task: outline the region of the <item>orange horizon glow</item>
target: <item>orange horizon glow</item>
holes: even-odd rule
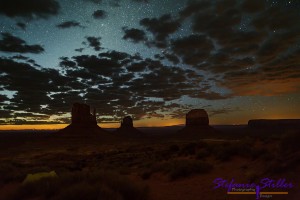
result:
[[[225,115],[221,115],[210,117],[210,125],[246,125],[250,119],[298,119],[300,118],[297,112],[288,114],[280,113],[280,112],[269,114],[262,115],[256,114],[255,116],[245,112],[243,113],[234,113],[229,117]],[[172,119],[150,118],[134,121],[134,127],[165,127],[170,126],[185,125],[185,119]],[[62,129],[68,126],[70,124],[33,124],[27,125],[1,125],[0,130],[55,130]],[[119,122],[105,123],[101,122],[97,124],[102,128],[117,128],[121,127]]]
[[[0,130],[55,130],[62,129],[68,126],[70,124],[41,124],[33,125],[35,124],[31,124],[29,125],[2,125],[0,126]],[[134,122],[134,126],[137,127],[163,127],[170,126],[183,125],[185,121],[181,120],[175,120],[169,121],[171,120],[151,119],[143,119],[145,120],[141,120]],[[98,125],[102,128],[118,128],[120,127],[120,123],[116,122],[117,123],[98,123]]]

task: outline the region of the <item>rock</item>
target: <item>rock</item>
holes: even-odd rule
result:
[[[57,133],[53,134],[53,136],[57,136],[62,137],[60,136],[69,137],[91,138],[94,137],[101,138],[102,141],[106,140],[108,141],[114,139],[114,136],[113,136],[103,129],[97,125],[96,115],[96,111],[97,110],[93,109],[93,114],[91,114],[89,105],[81,103],[74,103],[72,107],[71,115],[72,119],[71,120],[71,124],[69,125],[65,128],[58,131]]]
[[[132,117],[128,116],[127,116],[122,119],[120,127],[115,131],[116,135],[124,137],[129,138],[141,137],[142,136],[142,132],[137,129],[133,126],[133,121]]]
[[[93,113],[92,115],[90,112],[90,106],[86,104],[76,103],[74,103],[72,107],[72,114],[71,112],[72,120],[72,124],[77,125],[75,124],[82,125],[93,125],[97,124],[96,117],[96,111],[94,108]]]
[[[133,128],[133,121],[131,117],[130,116],[126,116],[126,118],[125,116],[121,122],[121,127],[122,127],[125,128],[123,127],[129,128]]]
[[[181,138],[179,139],[192,139],[190,140],[199,139],[214,137],[218,134],[216,130],[213,127],[209,126],[209,120],[207,112],[203,109],[193,109],[186,114],[186,126],[177,132],[178,134],[174,136],[179,137]]]
[[[209,120],[207,112],[203,109],[194,109],[190,111],[186,114],[186,127],[201,126],[208,126],[209,124]]]

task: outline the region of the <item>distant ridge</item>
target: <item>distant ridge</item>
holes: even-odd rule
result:
[[[300,119],[253,119],[248,121],[248,127],[253,128],[278,128],[283,127],[294,128],[299,127],[300,129]]]

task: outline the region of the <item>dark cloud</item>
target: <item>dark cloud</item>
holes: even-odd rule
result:
[[[127,68],[128,71],[131,72],[142,72],[146,70],[145,62],[134,62],[136,63],[131,63]]]
[[[240,110],[237,106],[236,108],[232,109],[234,108],[230,108],[214,109],[209,109],[209,117],[212,117],[216,115],[221,115],[228,114],[234,112],[236,112]]]
[[[132,0],[133,2],[144,3],[149,3],[149,0]]]
[[[208,9],[212,6],[211,1],[203,0],[204,1],[199,1],[193,0],[195,1],[189,1],[189,2],[185,8],[181,11],[179,13],[181,17],[182,18],[186,18],[194,14],[202,11],[206,11]]]
[[[22,17],[28,19],[47,18],[53,15],[57,15],[59,11],[60,6],[58,2],[55,0],[42,0],[44,1],[36,0],[25,0],[27,1],[19,0],[0,0],[0,14],[4,15],[8,17]]]
[[[176,65],[177,64],[180,62],[179,58],[176,56],[171,54],[165,53],[164,52],[164,56],[171,62]]]
[[[194,20],[193,25],[193,30],[197,32],[205,32],[210,34],[215,37],[219,37],[219,34],[226,33],[231,33],[233,25],[234,26],[238,26],[241,22],[241,12],[236,9],[232,8],[227,10],[226,10],[218,15],[213,14],[213,12],[207,12],[205,13],[201,12],[196,14],[193,20]]]
[[[89,70],[90,73],[94,73],[99,74],[105,76],[111,76],[115,73],[119,73],[122,67],[123,66],[119,63],[113,60],[105,58],[101,58],[93,55],[92,56],[86,55],[80,55],[82,56],[77,56],[73,57],[77,64],[77,65],[86,69]]]
[[[0,66],[5,75],[0,77],[5,90],[16,91],[9,104],[3,102],[3,109],[13,112],[6,115],[11,120],[2,123],[25,124],[31,124],[35,119],[38,123],[43,122],[51,115],[62,115],[69,112],[70,107],[74,101],[85,102],[97,108],[100,115],[109,115],[113,119],[117,119],[121,116],[130,114],[136,119],[151,117],[162,117],[161,111],[168,109],[167,102],[151,100],[151,98],[158,98],[168,101],[176,100],[185,95],[193,97],[195,96],[208,99],[217,99],[224,98],[211,93],[208,86],[204,89],[199,88],[201,77],[190,70],[185,70],[178,67],[164,66],[159,60],[143,59],[137,54],[133,56],[123,52],[113,51],[101,52],[98,56],[94,55],[85,55],[75,56],[71,58],[65,57],[61,57],[60,66],[60,72],[53,69],[35,69],[30,64],[18,62],[3,58],[0,61]],[[65,123],[64,119],[59,117],[52,123]],[[26,56],[14,59],[22,60],[26,60]],[[28,77],[32,80],[29,84],[23,84],[28,81]],[[15,114],[19,111],[27,112],[23,114]]]
[[[170,14],[166,14],[158,18],[145,18],[140,21],[140,25],[144,26],[149,31],[154,35],[155,39],[156,46],[161,47],[165,47],[165,45],[164,43],[170,34],[175,33],[181,25],[179,21],[180,20],[174,20]]]
[[[147,38],[145,32],[142,30],[134,28],[128,29],[127,27],[123,27],[123,30],[125,34],[124,33],[123,39],[128,40],[130,40],[135,43],[144,42],[148,41],[147,40]]]
[[[100,51],[102,49],[101,46],[101,42],[100,44],[101,37],[96,37],[88,36],[90,37],[86,37],[87,41],[88,41],[88,45],[96,51]]]
[[[0,51],[7,52],[27,53],[31,53],[38,54],[44,52],[44,48],[42,46],[38,45],[29,45],[22,39],[12,35],[11,34],[6,32],[1,34],[2,36],[2,40],[0,40]]]
[[[1,82],[6,91],[15,91],[15,93],[8,103],[2,102],[3,104],[2,108],[15,113],[19,111],[41,115],[45,114],[50,115],[58,115],[67,113],[71,104],[73,103],[73,100],[83,100],[79,95],[78,99],[70,90],[80,90],[84,89],[83,84],[77,81],[77,78],[62,76],[57,70],[51,69],[37,69],[28,63],[16,62],[12,60],[4,58],[0,58],[0,70],[6,74],[0,77]],[[28,114],[28,120],[33,117],[32,114]],[[63,94],[64,98],[59,98],[58,94]],[[42,119],[40,115],[39,119]],[[35,119],[38,119],[36,116]]]
[[[28,60],[31,58],[21,55],[15,55],[17,56],[13,56],[12,59],[24,60]]]
[[[84,28],[84,26],[82,26],[79,22],[75,21],[68,21],[64,22],[60,24],[59,24],[55,26],[61,29],[64,29],[68,28],[77,27]]]
[[[249,13],[253,13],[257,12],[262,11],[265,9],[266,5],[265,1],[257,0],[245,0],[242,4],[241,9],[242,7],[242,10]]]
[[[221,84],[232,90],[235,95],[257,95],[270,96],[291,93],[296,93],[300,91],[300,71],[295,63],[299,62],[299,51],[298,54],[293,54],[290,56],[286,57],[286,62],[279,61],[272,64],[274,65],[263,66],[246,70],[241,70],[229,72],[225,73],[224,80]]]
[[[128,58],[133,59],[137,59],[140,57],[134,57],[128,54],[123,52],[113,51],[109,51],[107,52],[101,53],[100,52],[99,57],[109,58],[110,60],[117,61],[123,61]]]
[[[72,61],[70,61],[68,57],[61,57],[60,60],[61,58],[60,66],[64,68],[74,68],[76,66],[76,62]]]
[[[16,91],[16,93],[10,101],[14,111],[18,110],[22,111],[35,112],[40,112],[40,106],[48,100],[47,93],[48,92],[53,90],[57,87],[49,83],[56,77],[51,77],[50,72],[54,70],[40,70],[33,68],[30,64],[26,63],[20,63],[9,59],[1,58],[0,61],[0,70],[6,74],[0,78],[5,90],[12,91]]]
[[[84,49],[85,48],[79,48],[75,49],[75,51],[82,53]]]
[[[103,0],[85,0],[96,4],[98,4],[102,3]]]
[[[191,35],[186,37],[175,40],[173,40],[171,48],[174,53],[182,58],[185,63],[192,65],[196,65],[200,63],[206,59],[210,54],[210,53],[214,48],[212,41],[205,35]]]
[[[93,16],[92,14],[93,18],[98,19],[103,19],[107,17],[107,15],[105,11],[103,10],[96,10],[95,12],[94,10]]]
[[[6,122],[2,124],[6,124],[21,125],[27,125],[44,124],[58,124],[61,122],[57,121],[41,120],[35,119],[36,118],[32,119],[15,119],[9,120]]]
[[[19,22],[17,22],[16,25],[17,26],[23,30],[26,30],[26,26],[27,27],[25,23]]]
[[[0,110],[0,118],[8,118],[12,117],[12,112],[8,110]]]

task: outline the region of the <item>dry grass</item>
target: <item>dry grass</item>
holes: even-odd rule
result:
[[[209,163],[196,160],[191,160],[181,159],[179,160],[172,160],[164,162],[154,165],[151,169],[151,170],[146,171],[142,174],[142,178],[144,179],[148,179],[154,173],[161,172],[167,175],[171,181],[173,181],[177,179],[182,178],[188,177],[196,174],[200,174],[207,173],[213,169],[213,166]]]
[[[60,200],[66,199],[71,200],[76,199],[95,200],[99,199],[104,200],[140,200],[148,198],[148,191],[146,186],[142,185],[138,185],[133,183],[125,177],[110,171],[98,171],[94,172],[76,172],[63,174],[56,178],[44,178],[38,181],[22,185],[11,198],[13,200],[37,198]]]

